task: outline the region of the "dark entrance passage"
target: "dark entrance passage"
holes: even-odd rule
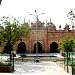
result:
[[[5,47],[4,45],[4,53],[10,53],[8,52],[12,51],[12,44],[9,43],[9,41],[6,45]]]
[[[18,44],[18,49],[17,53],[26,53],[26,46],[24,42],[22,42]]]
[[[50,45],[50,53],[59,53],[57,49],[58,48],[58,44],[56,42],[52,42]]]
[[[37,44],[35,42],[34,47],[34,53],[36,53],[36,45],[37,45],[38,53],[42,53],[42,44],[38,42]]]

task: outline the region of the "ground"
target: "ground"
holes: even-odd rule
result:
[[[24,74],[29,75],[36,75],[40,74],[41,75],[42,74],[47,75],[51,75],[49,74],[54,75],[59,75],[57,74],[62,75],[72,75],[70,74],[65,71],[63,71],[65,70],[58,65],[58,64],[62,62],[57,61],[59,62],[45,61],[41,61],[38,63],[33,61],[29,62],[31,61],[28,61],[24,62],[26,61],[22,62],[21,61],[19,62],[20,61],[15,61],[15,71],[12,73],[0,73],[2,75],[26,75]]]

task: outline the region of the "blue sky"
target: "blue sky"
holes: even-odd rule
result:
[[[2,0],[2,2],[0,8],[0,17],[5,16],[9,16],[10,15],[15,17],[19,17],[22,16],[20,17],[25,18],[26,22],[29,20],[33,22],[35,21],[35,17],[33,16],[28,15],[31,14],[35,14],[34,10],[37,10],[38,15],[39,14],[44,12],[45,14],[39,16],[39,20],[42,22],[46,20],[49,22],[51,16],[51,18],[52,22],[58,27],[60,25],[62,25],[63,28],[66,23],[70,24],[70,23],[67,17],[67,13],[71,10],[69,9],[75,9],[74,6],[75,8],[75,0]]]

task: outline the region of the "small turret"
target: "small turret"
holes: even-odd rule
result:
[[[70,29],[68,24],[66,24],[64,29],[65,31],[69,31],[69,29]]]
[[[59,25],[59,30],[61,30],[61,25]]]

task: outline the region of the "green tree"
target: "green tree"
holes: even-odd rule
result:
[[[65,56],[66,58],[65,62],[67,66],[67,73],[68,71],[68,67],[70,59],[70,52],[72,52],[72,49],[75,48],[75,41],[74,36],[72,39],[71,37],[66,35],[60,42],[60,46],[59,50],[61,50],[65,52],[64,54],[64,58]]]
[[[71,52],[74,47],[75,49],[75,41],[74,37],[72,38],[66,35],[67,36],[63,36],[65,37],[61,40],[60,39],[59,45],[60,43],[60,48],[59,46],[58,50],[61,50],[65,52]]]
[[[13,44],[14,45],[17,40],[21,40],[22,43],[22,39],[20,38],[24,37],[28,37],[30,31],[28,23],[26,23],[20,24],[20,23],[19,19],[12,17],[5,17],[4,15],[0,21],[1,25],[0,23],[0,39],[2,43],[3,46],[4,44],[5,48],[6,46],[8,50],[11,51],[12,49]],[[8,52],[7,50],[6,52]]]

